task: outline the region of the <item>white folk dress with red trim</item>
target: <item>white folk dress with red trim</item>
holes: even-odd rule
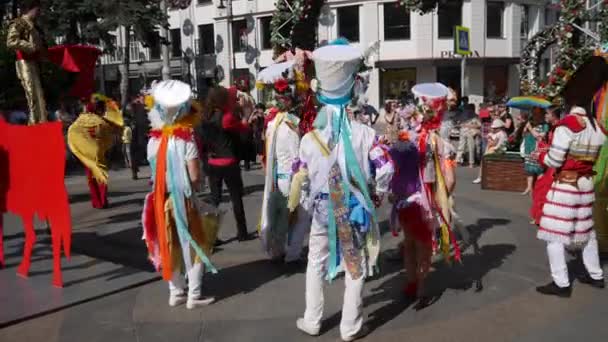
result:
[[[579,117],[583,126],[578,129],[564,125],[556,128],[550,149],[541,159],[547,167],[557,168],[558,172],[569,171],[579,171],[579,177],[575,184],[566,183],[555,180],[546,197],[546,203],[544,204],[537,237],[548,242],[559,242],[566,245],[586,243],[593,232],[593,205],[595,200],[594,185],[592,174],[592,169],[606,138],[599,127],[594,128],[586,117]]]

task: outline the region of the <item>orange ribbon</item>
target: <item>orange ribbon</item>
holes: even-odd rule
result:
[[[161,138],[159,149],[157,154],[155,179],[154,184],[154,200],[155,218],[157,226],[161,258],[162,276],[164,280],[171,280],[173,274],[170,254],[166,230],[165,213],[166,189],[166,176],[168,136],[166,133]]]

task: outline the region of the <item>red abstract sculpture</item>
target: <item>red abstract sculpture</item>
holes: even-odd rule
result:
[[[70,257],[71,229],[70,210],[67,193],[64,182],[66,149],[62,132],[62,123],[56,122],[27,126],[10,125],[0,118],[0,215],[8,211],[22,217],[25,234],[25,245],[23,259],[18,269],[18,275],[27,278],[31,262],[32,249],[36,239],[34,227],[34,215],[38,215],[40,220],[45,220],[50,224],[53,256],[53,270],[52,285],[62,288],[61,261],[61,247],[66,257]],[[0,216],[0,264],[4,265],[4,259],[2,235],[2,217]]]

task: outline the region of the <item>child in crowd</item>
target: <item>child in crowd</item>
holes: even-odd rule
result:
[[[498,119],[494,119],[490,128],[490,132],[487,137],[487,145],[483,156],[491,154],[504,153],[507,147],[508,138],[507,134],[505,130],[505,124],[502,120]],[[474,184],[478,184],[481,183],[482,173],[482,167],[480,167],[479,175],[478,178],[473,181]]]

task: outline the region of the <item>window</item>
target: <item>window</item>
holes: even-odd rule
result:
[[[267,50],[272,48],[271,41],[271,23],[272,17],[265,17],[260,19],[260,25],[262,32],[262,37],[261,41],[262,49]]]
[[[138,42],[133,34],[131,34],[130,37],[129,48],[130,60],[133,61],[139,61],[140,57],[139,42]]]
[[[243,79],[247,80],[251,85],[251,76],[249,70],[250,69],[244,68],[240,69],[233,69],[233,76],[232,74],[233,80],[232,79],[233,83],[237,80],[239,79]]]
[[[529,32],[529,6],[527,5],[522,5],[521,26],[521,38],[526,39],[528,38]]]
[[[486,24],[487,22],[486,30],[487,38],[503,38],[503,24],[504,4],[503,2],[487,1],[487,13]]]
[[[245,20],[232,21],[232,39],[233,47],[235,52],[244,52],[246,49],[248,44],[247,31],[247,24]]]
[[[157,60],[161,58],[161,50],[160,37],[158,32],[154,31],[150,37],[149,48],[150,59],[155,60]]]
[[[178,29],[171,29],[170,32],[171,52],[173,58],[182,57],[181,35],[181,29],[177,28]]]
[[[399,40],[410,39],[411,32],[410,19],[410,11],[401,6],[398,6],[397,3],[385,3],[383,12],[384,14],[384,40]]]
[[[204,25],[198,25],[199,41],[199,54],[208,55],[215,53],[215,41],[214,24],[208,24]]]
[[[438,38],[454,38],[454,27],[461,25],[462,21],[462,0],[454,0],[452,1],[447,1],[444,3],[439,3],[437,12],[438,18]]]
[[[351,42],[359,42],[359,6],[350,6],[348,7],[341,7],[337,9],[338,17],[338,35],[347,39]]]

